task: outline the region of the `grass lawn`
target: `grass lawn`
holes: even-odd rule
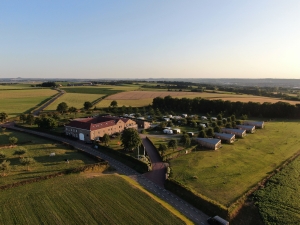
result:
[[[0,192],[0,202],[1,206],[0,213],[0,223],[3,224],[173,224],[183,224],[190,222],[182,216],[180,217],[186,221],[184,222],[174,215],[174,214],[137,187],[132,185],[119,176],[115,175],[90,176],[73,174],[55,178],[6,190]]]
[[[44,101],[48,99],[49,99],[56,94],[57,94],[57,91],[49,89],[21,89],[19,90],[0,90],[0,109],[1,113],[3,111],[7,113],[9,117],[11,117],[16,116],[29,110],[32,109],[40,104]]]
[[[104,95],[98,94],[90,94],[72,93],[66,93],[61,97],[59,98],[47,107],[44,111],[56,110],[59,103],[64,102],[70,107],[72,106],[78,109],[83,108],[84,104],[84,102],[88,101],[92,102],[103,96]]]
[[[6,130],[4,134],[2,132],[0,135],[0,151],[6,155],[6,160],[10,161],[11,170],[6,177],[0,177],[0,186],[11,183],[17,182],[28,179],[53,173],[58,172],[65,169],[75,168],[86,164],[95,163],[96,161],[92,158],[75,150],[70,149],[62,144],[45,139],[23,133],[12,131]],[[26,167],[20,164],[18,155],[14,155],[14,152],[20,147],[24,147],[28,151],[23,155],[26,157],[32,157],[37,162],[34,164],[29,166],[29,172]],[[7,145],[9,142],[9,137],[13,136],[18,138],[17,146],[10,148],[4,148],[3,145]],[[48,155],[51,153],[55,153],[56,154],[53,158]],[[64,161],[64,159],[69,159],[69,164]]]
[[[249,134],[244,138],[239,140],[233,144],[224,144],[220,150],[214,151],[210,150],[204,151],[197,151],[172,160],[170,162],[173,172],[173,178],[183,183],[197,192],[205,195],[210,198],[228,206],[253,186],[265,177],[270,172],[277,168],[280,164],[299,150],[300,138],[300,122],[283,122],[274,122],[267,122],[264,129],[257,130],[255,134]],[[199,179],[192,179],[193,176],[197,176]]]
[[[265,187],[265,188],[258,190],[255,195],[260,213],[262,216],[265,224],[280,224],[291,225],[300,224],[300,187],[299,183],[300,169],[300,159],[299,157],[296,159],[281,171],[270,179]]]

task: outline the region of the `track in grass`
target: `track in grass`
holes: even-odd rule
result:
[[[130,184],[121,177],[114,175],[105,175],[98,177],[88,178],[81,175],[68,175],[51,179],[14,188],[0,192],[0,224],[79,224],[171,224],[184,224],[184,222],[177,218],[169,211],[146,194]]]

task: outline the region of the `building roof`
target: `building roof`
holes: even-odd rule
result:
[[[221,140],[220,139],[210,138],[196,138],[196,140],[202,141],[213,144],[218,144]]]
[[[223,137],[229,139],[230,139],[236,135],[234,134],[220,133],[215,133],[215,136]]]
[[[222,130],[227,131],[231,131],[236,133],[243,134],[245,131],[246,133],[246,130],[238,129],[226,128],[222,128],[221,131],[224,131]]]
[[[256,128],[255,127],[254,125],[237,125],[238,128],[245,128],[246,130],[251,129],[251,130]]]
[[[90,118],[76,119],[72,120],[69,124],[66,124],[66,126],[74,127],[87,130],[91,130],[91,131],[100,129],[108,127],[113,126],[120,120],[121,120],[125,123],[130,119],[110,116],[100,116],[98,117]]]

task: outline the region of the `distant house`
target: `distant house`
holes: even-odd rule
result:
[[[264,121],[244,121],[243,124],[246,125],[250,125],[255,126],[256,129],[259,128],[261,129],[264,128],[265,124],[264,126]]]
[[[196,138],[196,140],[200,146],[210,149],[216,150],[220,148],[221,146],[221,141],[220,139],[210,138]]]
[[[228,143],[233,143],[235,140],[235,134],[219,133],[215,133],[214,136],[215,138],[220,139],[221,139],[221,141]]]
[[[142,128],[147,129],[151,127],[151,123],[145,120],[141,119],[132,119],[135,121],[139,128]]]
[[[246,130],[247,133],[254,133],[255,131],[255,126],[249,125],[238,125],[236,126],[239,130],[240,129]]]
[[[180,132],[182,131],[178,128],[176,128],[172,129],[173,133],[176,134],[182,133]]]
[[[97,140],[105,134],[111,135],[117,133],[123,132],[124,129],[131,128],[137,129],[138,127],[135,121],[127,118],[122,118],[110,116],[97,116],[99,117],[89,118],[75,119],[69,122],[71,123],[65,125],[65,135],[73,137],[79,139],[79,140],[88,142],[93,140]]]
[[[222,127],[221,132],[229,134],[235,134],[236,137],[241,137],[241,138],[245,136],[246,134],[246,130],[238,129],[227,128],[223,128]]]

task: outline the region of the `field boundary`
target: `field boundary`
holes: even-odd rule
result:
[[[109,166],[107,161],[104,161],[93,164],[87,165],[80,167],[69,169],[64,170],[60,172],[54,173],[47,175],[38,177],[31,179],[25,180],[18,182],[1,186],[0,185],[0,190],[5,190],[20,186],[37,182],[65,175],[74,173],[87,172],[93,171],[102,172],[106,170]]]

